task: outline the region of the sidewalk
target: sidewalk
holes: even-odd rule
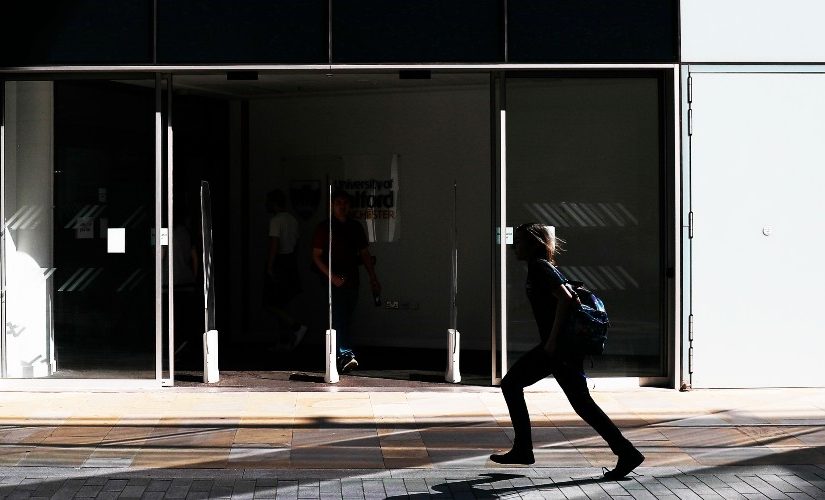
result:
[[[213,391],[207,388],[171,388],[152,392],[0,393],[0,497],[247,498],[376,498],[433,495],[445,497],[618,498],[825,498],[825,389],[710,390],[686,392],[647,388],[619,391],[594,391],[593,396],[648,458],[636,477],[620,482],[600,482],[601,467],[613,467],[615,458],[602,440],[573,413],[561,392],[527,392],[533,422],[537,464],[530,467],[494,467],[487,455],[511,446],[512,431],[503,398],[493,388],[441,387],[434,391],[421,386],[403,390],[369,390],[343,387],[324,392]]]

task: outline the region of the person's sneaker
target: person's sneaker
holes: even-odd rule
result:
[[[358,367],[358,360],[353,356],[346,356],[338,361],[338,373],[346,373],[350,372]]]
[[[490,460],[499,464],[509,464],[530,465],[535,463],[534,455],[532,449],[524,450],[516,450],[515,448],[503,454],[493,454],[490,456]]]
[[[292,336],[292,343],[291,348],[293,349],[298,346],[303,339],[307,331],[307,326],[302,324],[297,329],[293,331]]]
[[[612,470],[605,472],[603,478],[606,480],[618,480],[623,478],[641,464],[645,459],[644,455],[635,448],[619,455],[616,467]]]

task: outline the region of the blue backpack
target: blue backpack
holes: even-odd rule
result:
[[[584,355],[598,355],[603,354],[610,324],[603,301],[591,291],[585,288],[582,282],[574,281],[567,281],[566,284],[576,300],[563,327],[564,344],[575,352]]]

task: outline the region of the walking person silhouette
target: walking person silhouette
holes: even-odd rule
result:
[[[535,462],[533,448],[530,419],[524,396],[523,389],[552,374],[562,389],[576,413],[600,435],[618,457],[616,467],[604,473],[604,479],[611,480],[623,478],[644,461],[644,457],[593,400],[589,392],[583,367],[583,356],[567,345],[561,332],[569,310],[576,299],[565,285],[566,280],[555,266],[556,239],[543,224],[529,223],[518,226],[514,233],[514,250],[518,259],[527,263],[526,293],[539,329],[541,342],[515,362],[501,382],[501,389],[508,407],[515,435],[512,449],[505,453],[491,455],[490,459],[495,463],[528,465]]]

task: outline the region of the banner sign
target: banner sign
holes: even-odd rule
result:
[[[370,242],[389,242],[398,241],[400,237],[399,155],[395,154],[391,156],[361,156],[343,157],[344,175],[330,178],[334,190],[345,190],[353,197],[351,216],[365,225]]]

